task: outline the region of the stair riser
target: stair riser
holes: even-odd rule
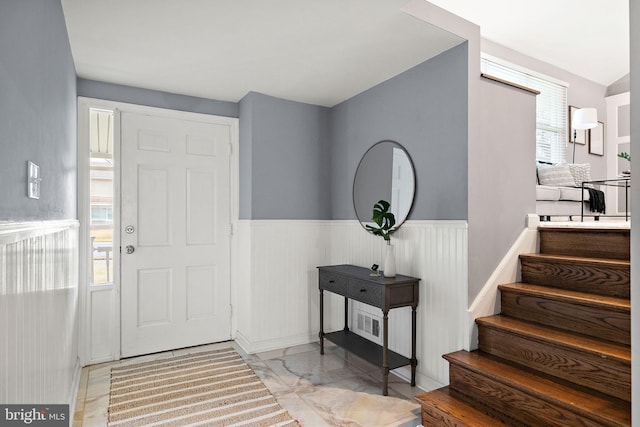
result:
[[[503,424],[498,417],[492,419],[488,421],[484,419],[480,420],[469,414],[461,415],[448,414],[446,410],[439,408],[428,404],[422,405],[422,425],[425,427],[492,427],[508,425],[514,427],[513,423],[507,424]],[[497,417],[503,414],[496,414]],[[473,410],[475,410],[475,408],[468,407]]]
[[[426,392],[416,396],[416,400],[421,404],[422,410],[422,424],[425,426],[431,426],[438,427],[442,426],[453,427],[504,427],[514,425],[510,422],[505,422],[501,419],[493,418],[484,411],[475,407],[472,402],[466,402],[460,395],[456,395],[448,386],[430,392]]]
[[[540,253],[599,258],[606,258],[628,260],[630,259],[630,235],[629,230],[616,230],[554,229],[546,229],[542,228],[539,233],[540,249]]]
[[[497,418],[503,414],[494,414],[497,417],[487,422],[479,422],[470,417],[463,417],[466,419],[460,419],[430,406],[427,410],[423,409],[422,412],[422,425],[425,427],[493,427],[509,425],[510,426],[515,424],[504,424]],[[518,425],[518,427],[525,427],[527,426]]]
[[[631,399],[631,370],[630,364],[619,361],[602,358],[599,354],[587,353],[575,348],[567,348],[548,342],[543,342],[506,331],[485,327],[479,324],[479,350],[518,364],[602,393],[628,401]]]
[[[440,412],[434,408],[429,408],[429,410],[422,410],[422,425],[426,427],[472,427],[472,425],[456,419],[451,417],[447,414]]]
[[[545,260],[528,259],[521,256],[521,273],[523,282],[594,294],[629,299],[630,295],[630,272],[628,267],[599,266],[594,263],[587,264],[571,263],[558,260],[553,261]]]
[[[580,305],[571,302],[559,301],[539,296],[522,294],[508,290],[501,289],[501,300],[502,314],[523,320],[582,334],[593,337],[627,345],[630,345],[630,332],[631,324],[629,312],[621,312],[616,310],[590,306]]]
[[[537,426],[541,425],[562,427],[571,426],[596,427],[611,426],[617,426],[600,417],[596,414],[577,413],[572,410],[558,405],[551,401],[545,399],[541,396],[533,395],[517,388],[512,385],[503,383],[476,373],[458,365],[450,364],[450,387],[457,392],[494,410],[508,415],[524,425]]]
[[[630,231],[621,229],[542,227],[539,232],[540,254],[521,255],[521,284],[501,285],[502,315],[477,319],[479,350],[474,352],[458,351],[443,356],[449,362],[450,386],[430,393],[421,401],[423,425],[469,427],[506,425],[522,427],[547,426],[617,427],[631,425],[630,309]]]

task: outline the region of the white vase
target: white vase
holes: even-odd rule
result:
[[[396,266],[394,253],[394,249],[393,245],[388,244],[390,245],[386,245],[386,251],[384,264],[383,275],[386,277],[396,277]]]

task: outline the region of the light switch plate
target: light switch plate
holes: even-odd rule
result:
[[[27,192],[29,198],[38,199],[40,198],[40,184],[41,180],[40,175],[39,166],[29,160],[28,165],[28,169]]]

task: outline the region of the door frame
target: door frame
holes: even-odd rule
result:
[[[120,250],[114,250],[120,247],[121,175],[120,171],[121,159],[120,113],[124,111],[141,114],[147,114],[176,119],[194,120],[219,123],[221,120],[229,124],[231,129],[230,177],[230,263],[229,267],[230,277],[231,328],[230,335],[233,340],[236,336],[237,314],[233,307],[237,307],[233,283],[235,279],[234,268],[236,257],[235,231],[239,218],[239,118],[188,112],[78,96],[78,133],[77,140],[78,164],[77,168],[78,214],[80,225],[79,235],[80,240],[79,253],[86,255],[79,258],[79,343],[78,354],[82,366],[116,360],[121,358],[120,285]],[[92,107],[114,110],[114,165],[113,236],[114,276],[112,285],[97,285],[89,287],[89,265],[88,250],[90,209],[89,204],[89,111]],[[92,311],[92,302],[94,298],[101,300],[108,308],[99,312]],[[106,349],[101,353],[96,355],[93,350],[94,344]],[[92,330],[92,325],[104,325],[99,331]]]
[[[631,135],[618,136],[619,111],[619,107],[623,106],[630,105],[631,101],[630,91],[605,97],[607,111],[605,129],[605,146],[606,168],[605,179],[610,178],[614,178],[619,175],[618,164],[618,154],[620,151],[619,145],[631,142]],[[614,214],[622,214],[619,208],[619,189],[616,187],[605,187],[607,211],[615,209]],[[631,211],[631,206],[627,206],[630,213]]]

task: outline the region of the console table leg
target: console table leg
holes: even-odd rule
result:
[[[417,365],[416,350],[417,345],[416,338],[417,315],[416,310],[417,306],[416,308],[415,304],[412,308],[412,343],[411,366],[411,386],[416,386],[416,369]]]
[[[319,339],[320,347],[320,354],[323,355],[324,353],[324,346],[323,339],[324,341],[323,320],[323,289],[319,289],[319,300],[320,322]]]
[[[388,311],[383,311],[383,363],[382,367],[383,379],[383,395],[386,396],[388,395],[388,378],[389,374],[388,353]]]
[[[348,312],[348,297],[345,296],[344,301],[344,331],[349,331],[348,324],[349,313]]]

